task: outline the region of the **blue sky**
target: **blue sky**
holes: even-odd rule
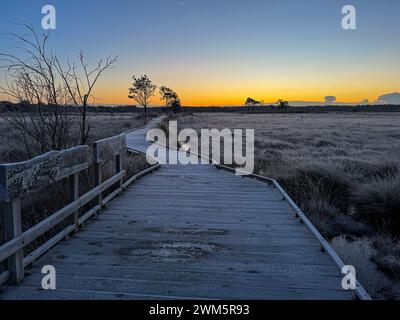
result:
[[[323,101],[324,95],[333,95],[342,101],[374,100],[381,94],[400,91],[399,67],[400,31],[400,0],[353,0],[349,1],[327,0],[151,0],[136,1],[62,0],[32,1],[1,1],[0,33],[23,31],[16,23],[28,23],[40,30],[42,5],[53,4],[57,11],[57,29],[51,32],[51,45],[54,51],[63,58],[76,57],[80,49],[84,50],[90,63],[110,54],[118,55],[120,59],[116,68],[105,75],[96,92],[101,103],[128,103],[127,90],[132,75],[146,73],[157,83],[173,87],[180,94],[184,104],[238,104],[248,96],[267,101],[273,101],[277,99]],[[341,28],[341,8],[348,3],[357,8],[357,30],[347,31]],[[0,52],[12,50],[14,45],[7,36],[0,39]]]

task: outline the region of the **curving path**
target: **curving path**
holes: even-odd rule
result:
[[[58,245],[36,262],[30,274],[20,286],[7,288],[5,299],[352,299],[352,293],[341,289],[341,275],[331,258],[320,250],[320,246],[305,226],[300,224],[288,204],[282,200],[277,190],[261,182],[236,176],[228,172],[216,169],[211,165],[164,165],[161,169],[130,186],[127,191],[112,201],[100,215],[90,220],[80,232],[68,240]],[[41,291],[41,267],[46,264],[55,265],[57,272],[57,291]],[[146,130],[156,124],[153,120],[147,127],[127,134],[127,143],[129,148],[145,151],[149,144],[145,140]]]

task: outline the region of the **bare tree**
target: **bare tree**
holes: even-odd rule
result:
[[[129,93],[128,97],[136,101],[140,105],[144,106],[144,114],[147,119],[147,106],[151,99],[154,95],[157,87],[147,76],[148,75],[144,75],[137,78],[133,75],[133,80],[132,87],[129,88]]]
[[[90,125],[88,121],[88,116],[87,109],[89,98],[96,98],[91,94],[98,80],[101,76],[103,72],[112,67],[113,67],[118,60],[118,57],[113,57],[109,56],[105,61],[100,60],[94,68],[90,69],[85,61],[83,51],[81,51],[79,57],[79,67],[68,62],[68,67],[65,71],[57,58],[55,58],[55,65],[59,74],[63,80],[72,102],[74,106],[78,107],[80,111],[80,143],[85,144],[88,138],[90,129]]]
[[[16,113],[3,117],[20,136],[22,141],[25,145],[26,153],[30,157],[38,153],[42,153],[52,149],[61,149],[67,147],[71,137],[74,113],[66,107],[71,99],[63,83],[58,81],[54,63],[54,57],[47,54],[46,47],[48,35],[44,35],[41,40],[32,28],[26,25],[34,39],[11,33],[12,38],[19,40],[23,45],[18,54],[0,53],[1,68],[6,71],[5,85],[0,88],[0,93],[5,95],[9,100],[13,100],[19,103]]]
[[[0,53],[0,67],[5,73],[5,85],[0,87],[0,93],[9,99],[19,103],[18,110],[11,115],[3,116],[20,135],[24,141],[26,151],[29,156],[55,149],[62,149],[79,142],[85,144],[90,128],[87,121],[87,108],[88,100],[98,79],[104,71],[116,62],[118,58],[108,58],[104,63],[100,61],[96,67],[90,70],[84,60],[82,52],[80,56],[80,68],[68,62],[64,69],[56,55],[48,52],[47,45],[49,34],[39,36],[31,26],[24,25],[29,30],[29,35],[22,35],[11,33],[12,38],[22,43],[17,53]],[[79,117],[79,133],[74,132],[74,125]]]

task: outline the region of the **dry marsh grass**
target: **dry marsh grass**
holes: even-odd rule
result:
[[[98,140],[116,135],[130,129],[139,127],[145,124],[144,118],[142,115],[135,113],[131,114],[127,113],[90,113],[89,118],[90,124],[89,145],[95,141]],[[25,151],[24,144],[19,135],[9,124],[4,118],[0,117],[0,163],[15,162],[27,160],[29,159]],[[77,143],[71,142],[71,146]],[[152,115],[148,117],[151,119]]]
[[[255,169],[256,173],[277,179],[311,219],[323,235],[331,241],[344,260],[359,267],[360,279],[366,279],[366,287],[373,296],[379,298],[399,298],[400,256],[399,249],[400,222],[400,113],[372,113],[282,114],[249,114],[209,113],[183,114],[177,117],[179,128],[192,128],[198,131],[203,128],[215,128],[220,130],[224,128],[255,129]]]

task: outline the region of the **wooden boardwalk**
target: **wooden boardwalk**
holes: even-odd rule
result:
[[[351,299],[354,293],[340,289],[342,276],[328,254],[322,252],[318,242],[307,228],[294,218],[294,212],[282,198],[277,190],[260,181],[239,177],[210,165],[165,165],[159,170],[130,186],[127,191],[112,201],[102,213],[88,221],[81,231],[68,240],[59,244],[35,263],[35,267],[29,270],[30,275],[17,287],[7,287],[4,299]],[[57,289],[52,291],[41,290],[41,267],[47,264],[53,265],[57,272]],[[148,146],[145,140],[146,128],[127,135],[127,147],[143,150]]]

